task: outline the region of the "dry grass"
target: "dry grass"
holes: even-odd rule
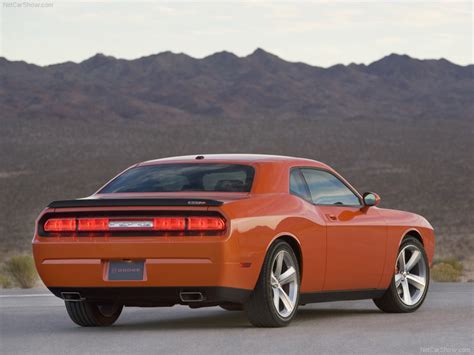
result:
[[[464,269],[462,262],[458,259],[452,256],[441,259],[435,261],[431,270],[431,276],[434,281],[443,282],[456,282],[460,281]]]
[[[12,281],[14,285],[23,288],[30,288],[34,287],[38,279],[38,277],[34,263],[34,261],[32,257],[28,255],[18,255],[12,257],[6,261],[3,268],[6,274],[6,278]],[[3,288],[3,282],[2,285]]]
[[[5,275],[1,274],[0,275],[0,287],[3,288],[10,288],[14,285],[13,284],[9,277]]]

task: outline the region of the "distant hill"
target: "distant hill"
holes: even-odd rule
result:
[[[252,55],[240,58],[229,52],[220,52],[201,59],[196,59],[186,55],[166,52],[133,60],[124,60],[98,54],[78,64],[70,62],[43,67],[0,59],[1,100],[0,109],[11,117],[49,117],[68,118],[80,116],[92,119],[103,118],[104,112],[110,120],[115,117],[138,119],[171,111],[178,115],[201,115],[230,118],[256,114],[278,116],[286,115],[310,118],[350,118],[362,116],[392,118],[408,117],[417,118],[462,118],[473,112],[474,106],[472,95],[474,88],[472,76],[474,66],[459,66],[444,60],[417,60],[404,55],[392,54],[369,65],[336,65],[326,69],[299,63],[290,63],[258,48]]]
[[[125,60],[98,54],[80,63],[68,62],[44,67],[0,58],[0,207],[0,255],[15,249],[26,250],[32,235],[34,218],[50,200],[88,195],[120,170],[137,161],[178,154],[231,152],[268,153],[303,156],[324,161],[332,165],[362,190],[374,190],[382,194],[382,206],[405,209],[423,214],[435,225],[439,235],[438,253],[471,255],[474,247],[472,208],[473,202],[473,175],[474,65],[460,66],[445,60],[418,60],[405,55],[391,54],[369,65],[353,64],[320,68],[301,63],[291,63],[261,49],[241,58],[229,52],[219,52],[202,59],[166,52],[133,60]]]

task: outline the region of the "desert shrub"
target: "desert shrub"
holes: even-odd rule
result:
[[[434,265],[431,270],[431,276],[434,281],[443,282],[456,282],[460,280],[461,272],[448,263],[441,262]]]
[[[440,262],[448,264],[452,266],[453,268],[461,273],[462,273],[464,268],[462,262],[457,258],[453,256],[452,256],[442,259]]]
[[[3,288],[11,288],[13,286],[12,283],[12,282],[8,276],[1,274],[0,275],[0,287]]]
[[[4,269],[8,277],[17,285],[22,288],[30,288],[35,286],[37,279],[37,275],[33,259],[30,255],[18,255],[10,258],[4,265]]]

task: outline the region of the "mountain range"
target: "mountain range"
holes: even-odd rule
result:
[[[473,65],[459,66],[446,60],[418,60],[405,55],[392,54],[370,64],[335,65],[326,69],[301,63],[290,63],[258,48],[252,54],[241,58],[229,52],[220,52],[201,59],[196,59],[184,54],[166,52],[133,60],[125,60],[98,54],[80,63],[69,62],[42,67],[22,62],[10,62],[4,58],[0,58],[0,109],[4,115],[18,117],[50,117],[67,118],[80,116],[88,119],[103,118],[105,113],[110,120],[116,117],[135,119],[168,113],[174,115],[200,115],[216,117],[235,118],[246,116],[293,116],[307,119],[371,117],[399,118],[403,117],[451,119],[464,117],[473,112],[474,104],[472,97],[474,90]]]

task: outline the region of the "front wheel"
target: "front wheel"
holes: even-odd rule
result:
[[[412,237],[408,237],[401,244],[395,267],[395,273],[389,288],[382,297],[378,299],[374,299],[374,302],[378,308],[385,312],[392,313],[405,313],[412,312],[418,309],[424,301],[429,287],[430,273],[428,259],[422,244],[416,239]]]
[[[84,327],[105,326],[110,326],[116,321],[122,312],[123,306],[116,304],[98,304],[85,301],[80,301],[76,302],[66,301],[65,303],[67,312],[72,321],[77,324]]]
[[[277,241],[270,248],[265,258],[259,278],[256,287],[252,293],[246,306],[246,310],[249,321],[255,326],[260,327],[280,327],[288,325],[294,317],[297,310],[299,299],[300,272],[298,261],[293,250],[288,243],[281,241]]]

